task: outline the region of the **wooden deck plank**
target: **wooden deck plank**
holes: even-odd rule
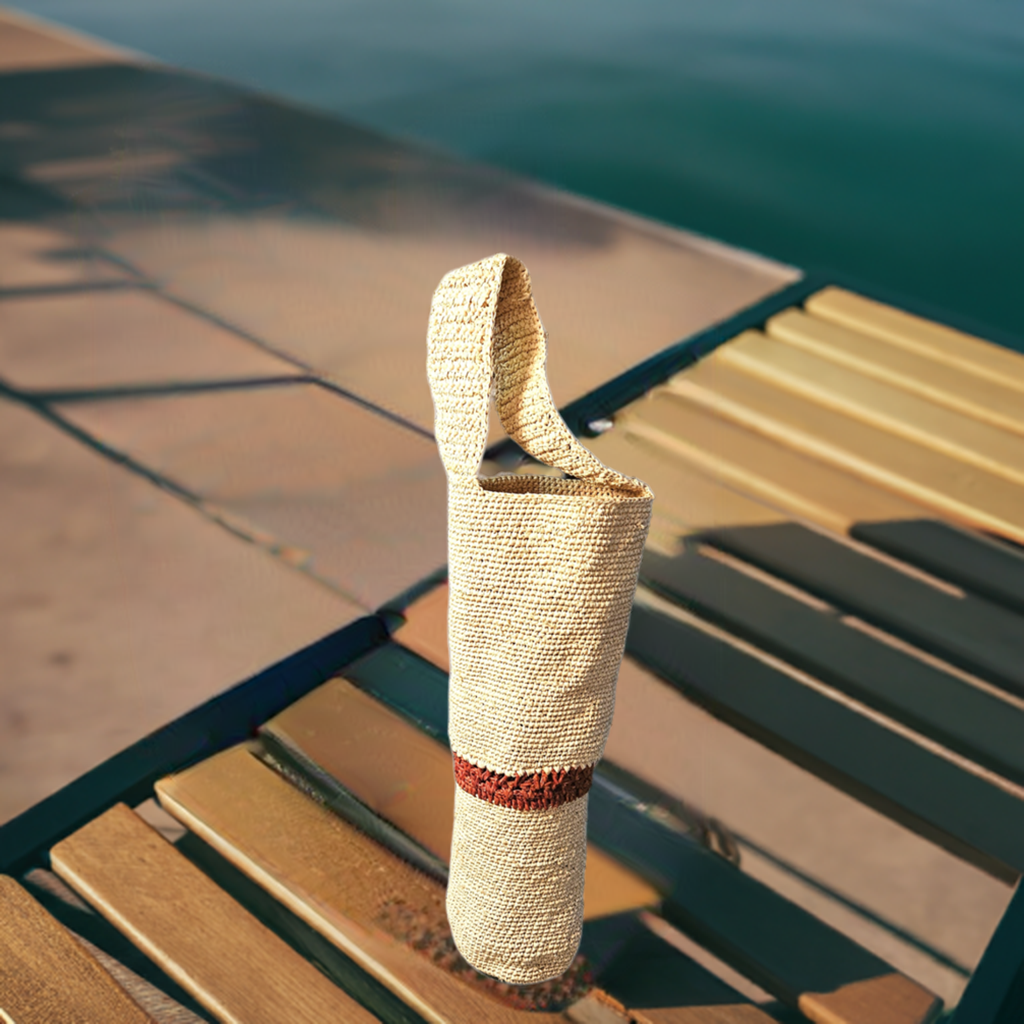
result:
[[[447,635],[447,618],[448,610],[447,585],[432,588],[414,603],[415,613],[406,616],[406,621],[401,627],[401,641],[404,646],[414,651],[426,660],[449,671],[450,663]]]
[[[965,373],[959,369],[874,337],[807,314],[797,309],[790,309],[771,318],[764,327],[769,336],[804,349],[855,371],[895,385],[908,392],[1017,434],[1024,434],[1024,400],[1020,391],[992,380]]]
[[[338,678],[325,683],[261,726],[260,735],[301,755],[341,785],[375,815],[382,816],[446,863],[450,855],[455,785],[450,755],[444,746],[392,712],[346,680]]]
[[[717,525],[754,525],[789,521],[790,517],[780,505],[773,506],[753,499],[735,489],[735,483],[723,484],[703,465],[695,467],[683,459],[645,439],[630,435],[618,427],[596,439],[600,443],[592,446],[595,454],[607,464],[621,467],[622,471],[644,480],[656,495],[647,543],[649,547],[671,552],[678,548],[680,537],[695,530],[710,529]],[[729,476],[730,467],[722,460],[723,475]],[[419,631],[414,619],[404,628]],[[833,518],[827,510],[820,510],[829,520]]]
[[[294,945],[299,945],[306,955],[350,991],[373,986],[373,1007],[378,1008],[387,999],[387,1010],[378,1009],[381,1019],[393,1024],[423,1024],[423,1018],[359,968],[331,942],[300,919],[193,833],[187,832],[178,847],[238,901]],[[650,947],[634,941],[647,930],[640,915],[627,913],[604,918],[585,927],[580,951],[602,978],[606,968],[612,965],[611,986],[593,990],[569,1008],[566,1015],[576,1024],[630,1024],[630,1014],[620,1003],[621,978],[629,978],[645,964],[641,957]],[[670,1007],[696,1003],[720,983],[686,956],[668,957],[675,951],[658,941],[656,952],[672,973],[652,992]],[[711,1003],[727,1003],[753,1015],[726,1018],[725,1024],[768,1024],[761,1012],[744,1003],[736,1004],[736,993],[726,986]],[[698,1013],[695,1024],[715,1024]],[[633,996],[634,989],[623,989],[621,994]],[[671,1015],[675,1009],[656,1010]],[[353,969],[361,975],[358,979],[352,977]]]
[[[1024,444],[1018,435],[908,392],[895,385],[870,377],[812,352],[757,332],[747,332],[715,351],[711,359],[757,377],[821,405],[1020,484],[1024,484]]]
[[[195,833],[294,912],[364,966],[429,1021],[480,1024],[534,1020],[538,1022],[564,1020],[561,1013],[504,1005],[491,994],[505,988],[492,982],[467,980],[436,965],[430,954],[453,961],[445,914],[443,886],[412,868],[313,801],[239,747],[158,784],[161,802]],[[428,948],[420,953],[405,943],[418,939]],[[518,990],[523,1001],[542,985]],[[693,1021],[710,1024],[714,1016],[695,1014]],[[329,870],[328,865],[346,864],[346,871]]]
[[[830,612],[816,609],[704,553],[697,547],[690,547],[674,559],[646,552],[641,569],[641,580],[657,591],[828,684],[1000,775],[1024,785],[1024,712],[1017,707],[923,661],[851,627]]]
[[[716,438],[708,439],[708,450],[719,456],[717,471],[729,484],[710,478],[713,468],[693,467],[670,446],[675,433],[693,423],[687,415],[677,420],[675,410],[681,403],[666,395],[664,401],[651,401],[642,414],[652,422],[642,437],[632,432],[640,414],[630,414],[611,431],[591,441],[591,447],[600,459],[646,481],[656,494],[650,543],[672,553],[682,536],[727,527],[765,525],[790,521],[791,516],[835,529],[951,583],[1011,609],[1024,612],[1024,556],[1010,546],[926,516],[926,511],[865,483],[864,495],[833,485],[835,469],[809,461],[793,464],[777,485],[769,478],[754,501],[731,488],[746,485],[747,494],[755,489],[759,464],[778,470],[783,464],[767,460],[774,443],[750,434],[739,439],[735,453],[715,445]],[[882,511],[884,499],[892,497],[886,518],[849,521],[840,506],[845,502],[863,500],[860,512]],[[405,627],[403,643],[415,648],[424,632],[418,616]],[[735,474],[731,471],[740,457],[745,461]]]
[[[235,902],[130,809],[119,804],[54,847],[50,854],[54,870],[216,1017],[231,1024],[279,1024],[284,1020],[317,1024],[332,1020],[370,1024],[377,1019],[334,985]]]
[[[156,785],[161,804],[192,831],[314,929],[324,935],[428,1021],[473,1024],[519,1021],[525,1012],[502,1004],[480,987],[436,966],[428,954],[417,952],[402,939],[447,933],[443,887],[388,851],[294,787],[243,748],[232,748]],[[559,1014],[535,1014],[540,1022],[561,1019]]]
[[[795,523],[717,530],[713,543],[826,601],[1014,693],[1024,697],[1024,617],[978,597],[946,592],[824,535]]]
[[[622,436],[657,446],[662,458],[677,460],[749,495],[840,533],[848,530],[855,522],[917,518],[924,513],[923,507],[859,477],[729,421],[669,390],[660,390],[617,417],[615,429],[589,442],[597,457],[611,459],[617,456],[630,465],[639,458],[622,447]],[[657,472],[649,458],[643,463],[649,472]],[[713,502],[717,506],[723,501],[720,489]],[[754,514],[749,502],[744,515]],[[656,502],[662,497],[655,486]]]
[[[153,1024],[152,1019],[114,980],[68,931],[49,914],[12,878],[0,875],[0,1019],[18,1024]]]
[[[334,983],[379,1017],[383,1024],[425,1024],[423,1017],[342,952],[338,947],[295,915],[255,882],[246,876],[195,834],[181,827],[183,835],[175,841],[175,847],[189,860],[198,867],[226,893],[307,960],[311,961]]]
[[[377,813],[386,813],[414,839],[447,852],[450,845],[452,812],[450,756],[443,745],[340,677],[327,683],[263,727],[260,736],[286,742],[316,767],[311,777],[321,784],[327,772]],[[765,1021],[762,1012],[738,1000],[736,992],[642,928],[617,954],[608,986],[600,974],[602,986],[628,1005],[635,1018],[663,1024],[691,1021]],[[592,844],[588,847],[584,919],[603,922],[625,911],[660,903],[661,893]],[[445,585],[417,600],[414,621],[421,625],[420,614],[428,618],[438,606],[447,611]],[[626,979],[644,976],[643,985],[625,984]],[[446,639],[445,623],[442,619],[440,637]],[[647,1008],[639,1015],[633,1003]]]
[[[1024,695],[1024,619],[1016,611],[1014,584],[1021,587],[1023,561],[1013,550],[937,522],[914,520],[854,525],[850,531],[868,541],[901,533],[903,552],[911,564],[923,565],[938,576],[984,591],[994,590],[998,605],[983,597],[949,593],[789,520],[731,492],[631,436],[628,422],[596,440],[595,453],[648,481],[656,493],[655,516],[667,516],[666,532],[674,526],[680,535],[700,534],[778,577],[869,621],[874,625],[1017,694]],[[672,402],[664,403],[668,412],[659,420],[653,403],[644,413],[669,430],[679,430],[687,422],[673,420]]]
[[[590,797],[588,832],[592,843],[602,846],[669,895],[660,912],[768,991],[801,1009],[813,1020],[829,1024],[906,1024],[930,1020],[939,1003],[930,993],[896,973],[887,964],[715,854],[646,812],[652,801],[651,793],[635,799],[623,786],[620,772],[605,773],[603,764],[598,767]],[[345,672],[380,699],[421,720],[434,735],[443,734],[447,721],[447,677],[442,670],[392,644],[376,649]],[[846,1001],[856,985],[863,1001]],[[415,619],[416,604],[406,611]],[[894,989],[903,995],[893,1003]]]
[[[839,413],[708,358],[670,381],[671,389],[693,401],[764,436],[842,468],[963,523],[1024,543],[1024,488],[1004,478],[979,469],[947,455]]]
[[[450,753],[442,743],[421,731],[347,680],[338,678],[323,685],[263,726],[260,735],[298,753],[320,778],[325,775],[353,795],[360,804],[391,823],[446,864],[450,855],[454,808],[454,780]],[[588,849],[585,885],[585,920],[655,905],[661,896],[654,888],[600,851]]]
[[[34,868],[19,879],[21,885],[47,912],[72,934],[130,996],[159,1024],[200,1024],[213,1020],[193,998],[174,982],[127,938],[103,917],[95,912],[69,887],[50,870],[43,868]]]
[[[914,315],[831,285],[805,301],[805,308],[813,315],[888,342],[973,375],[1024,392],[1024,357],[1012,351],[963,332]]]
[[[1011,794],[835,700],[727,634],[680,611],[665,611],[641,602],[634,607],[626,651],[660,677],[737,728],[876,809],[995,876],[1011,882],[1024,870],[1024,803]]]

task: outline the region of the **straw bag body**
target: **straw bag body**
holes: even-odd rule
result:
[[[581,940],[586,843],[587,793],[611,723],[615,686],[654,496],[644,484],[605,468],[570,432],[553,404],[545,373],[545,340],[522,263],[500,254],[446,275],[433,298],[428,341],[428,373],[434,400],[436,436],[448,477],[450,704],[449,730],[457,785],[447,909],[456,945],[469,964],[508,983],[524,984],[552,978],[569,968]],[[529,454],[572,477],[520,476],[477,477],[486,443],[491,386],[505,431]]]

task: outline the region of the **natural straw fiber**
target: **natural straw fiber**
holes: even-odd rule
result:
[[[615,685],[654,497],[645,484],[607,469],[571,434],[554,405],[545,374],[546,343],[523,264],[503,253],[447,274],[433,296],[428,341],[428,373],[434,400],[436,437],[448,477],[450,702],[449,730],[458,781],[447,908],[455,942],[465,959],[478,969],[510,983],[525,984],[553,978],[568,968],[578,949],[582,926],[587,797],[593,767],[601,755],[611,722]],[[504,475],[481,480],[478,475],[486,443],[491,386],[505,431],[529,454],[571,477]]]

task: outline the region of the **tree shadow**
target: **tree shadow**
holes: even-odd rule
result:
[[[210,78],[157,66],[110,63],[92,66],[15,72],[0,76],[0,218],[30,220],[77,206],[100,218],[114,213],[155,214],[166,211],[244,214],[269,211],[296,212],[387,234],[458,236],[488,231],[589,249],[610,245],[616,232],[613,220],[497,169],[465,161],[433,149],[390,139],[373,131]]]

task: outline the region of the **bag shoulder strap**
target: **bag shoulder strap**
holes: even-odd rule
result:
[[[436,289],[432,303],[428,335],[428,373],[435,409],[435,435],[449,479],[477,479],[486,444],[492,382],[500,419],[508,435],[531,456],[574,477],[634,489],[638,483],[604,466],[570,431],[555,406],[546,377],[546,339],[533,301],[528,272],[520,261],[503,253],[448,273]]]

